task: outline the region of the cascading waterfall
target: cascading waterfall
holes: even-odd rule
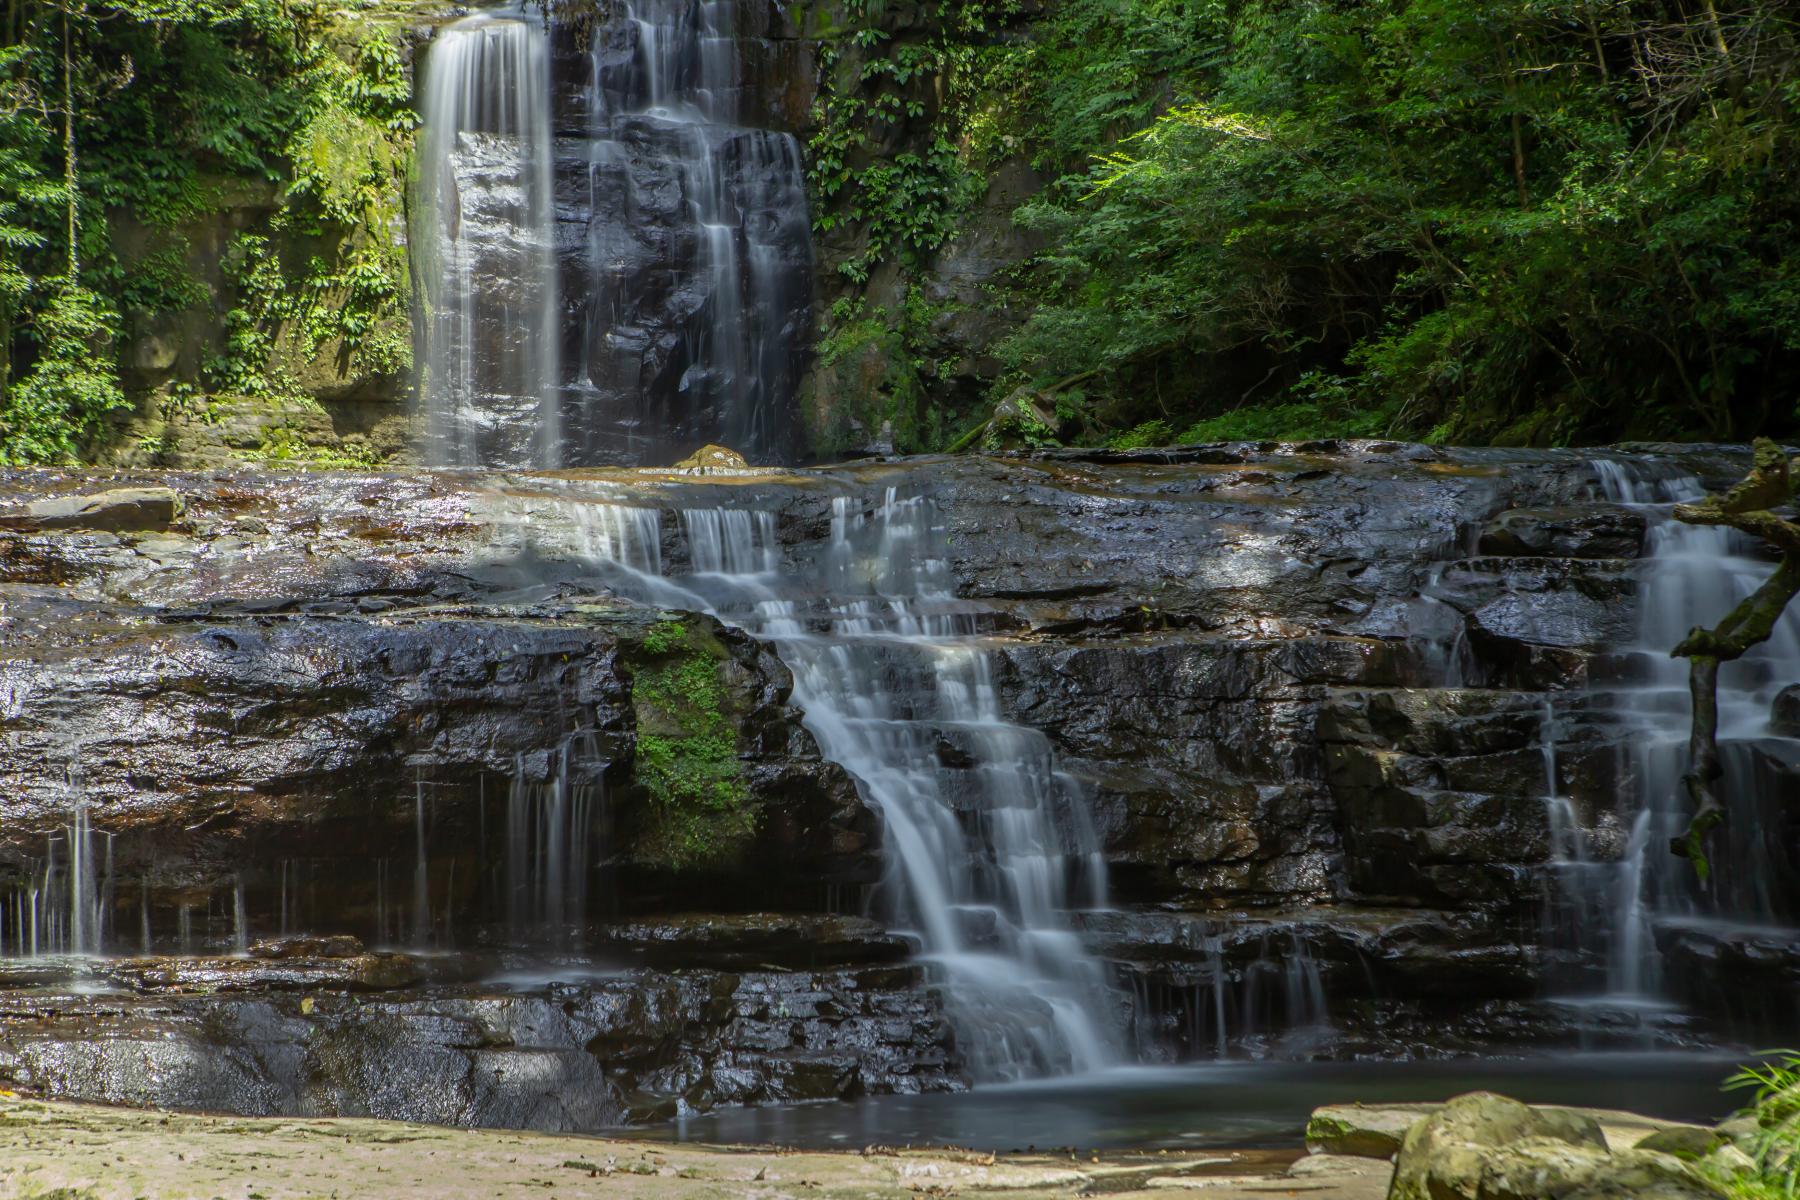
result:
[[[718,509],[688,510],[681,520],[693,573],[674,579],[660,574],[661,525],[656,511],[597,504],[569,504],[579,547],[619,590],[652,603],[708,611],[770,642],[794,675],[794,698],[825,755],[846,768],[885,818],[895,917],[914,931],[943,991],[964,1052],[977,1079],[996,1080],[1099,1068],[1118,1058],[1118,1031],[1110,1024],[1107,980],[1069,924],[1068,911],[1103,904],[1105,884],[1100,844],[1080,785],[1057,769],[1045,736],[1009,722],[1001,714],[989,657],[978,643],[979,617],[953,599],[934,507],[923,499],[901,500],[891,493],[870,513],[843,496],[834,501],[830,540],[809,572],[783,572],[772,513]]]
[[[421,172],[413,240],[423,300],[423,386],[428,461],[438,465],[558,465],[563,443],[557,388],[560,329],[555,250],[550,61],[546,31],[522,9],[519,16],[475,15],[440,30],[429,51],[421,94]]]
[[[1691,807],[1680,780],[1686,768],[1690,712],[1687,663],[1668,653],[1695,625],[1712,625],[1765,579],[1773,565],[1746,556],[1747,539],[1726,529],[1686,524],[1673,518],[1672,506],[1707,494],[1698,479],[1628,461],[1599,458],[1593,464],[1606,500],[1632,507],[1647,517],[1635,644],[1630,649],[1635,681],[1609,697],[1622,730],[1620,776],[1636,804],[1620,814],[1612,853],[1597,852],[1555,787],[1555,724],[1546,716],[1553,847],[1580,943],[1605,963],[1605,1006],[1653,1008],[1666,1002],[1658,931],[1686,924],[1726,929],[1792,923],[1797,914],[1783,909],[1769,887],[1794,869],[1779,841],[1778,787],[1756,783],[1776,691],[1800,677],[1800,613],[1787,613],[1768,642],[1720,671],[1720,754],[1735,812],[1716,836],[1713,875],[1701,886],[1691,865],[1669,853],[1670,840],[1684,831]],[[1771,800],[1767,814],[1742,807],[1759,796]]]
[[[565,945],[572,929],[585,922],[592,861],[594,818],[603,801],[600,782],[587,780],[578,770],[577,749],[586,749],[589,762],[598,758],[592,747],[584,744],[592,735],[569,736],[551,757],[549,779],[534,782],[522,753],[515,763],[507,804],[506,849],[507,919],[515,944],[528,944],[548,938],[553,945]]]
[[[91,955],[99,953],[105,940],[106,893],[111,887],[110,836],[92,831],[86,804],[76,806],[65,829],[46,836],[44,858],[28,867],[28,878],[0,900],[0,956]],[[108,867],[97,871],[95,856],[96,841],[106,843]]]
[[[735,0],[629,0],[591,36],[584,178],[564,185],[585,194],[586,241],[584,270],[568,282],[571,309],[581,314],[578,361],[572,364],[572,452],[579,461],[647,461],[719,440],[753,457],[772,458],[791,451],[793,399],[810,332],[811,261],[810,236],[800,150],[792,134],[748,126],[743,60],[751,40],[739,37]]]

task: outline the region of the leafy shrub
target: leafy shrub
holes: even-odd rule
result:
[[[1756,1119],[1759,1129],[1748,1149],[1755,1166],[1753,1173],[1719,1172],[1717,1181],[1734,1200],[1793,1200],[1800,1195],[1800,1051],[1773,1052],[1762,1062],[1744,1067],[1727,1081],[1727,1088],[1750,1091],[1751,1101],[1742,1114]]]

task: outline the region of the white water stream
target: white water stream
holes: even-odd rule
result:
[[[1702,888],[1689,862],[1670,853],[1670,841],[1684,831],[1692,807],[1683,787],[1690,717],[1687,662],[1668,653],[1696,625],[1712,626],[1765,579],[1774,566],[1750,556],[1748,539],[1729,531],[1674,520],[1672,506],[1706,494],[1698,479],[1648,462],[1600,457],[1592,461],[1605,499],[1640,511],[1647,520],[1635,637],[1627,652],[1633,683],[1601,698],[1611,704],[1621,757],[1618,774],[1623,795],[1611,851],[1593,843],[1558,786],[1556,771],[1557,716],[1546,700],[1545,750],[1553,850],[1579,946],[1605,964],[1604,989],[1593,1001],[1606,1008],[1652,1010],[1669,1006],[1658,932],[1685,922],[1726,930],[1789,924],[1794,916],[1776,898],[1785,870],[1775,811],[1775,786],[1758,782],[1759,754],[1770,744],[1772,703],[1782,687],[1800,680],[1800,613],[1788,612],[1768,642],[1721,671],[1719,736],[1730,820],[1714,837],[1712,882]]]
[[[826,757],[845,767],[884,819],[894,920],[919,939],[974,1076],[987,1081],[1100,1069],[1121,1056],[1103,965],[1088,953],[1070,923],[1070,912],[1103,904],[1105,884],[1100,845],[1081,786],[1058,769],[1044,735],[1006,720],[1000,709],[991,660],[979,637],[980,616],[954,599],[932,504],[890,493],[869,511],[846,496],[834,500],[830,539],[809,569],[784,569],[772,513],[736,509],[689,509],[679,517],[692,573],[673,577],[662,574],[660,516],[650,509],[570,502],[559,507],[580,535],[571,550],[586,557],[617,590],[652,603],[713,613],[769,642],[795,676],[793,696]],[[543,522],[542,537],[564,522]]]
[[[553,153],[548,37],[540,22],[521,16],[472,15],[439,31],[428,52],[420,94],[422,131],[414,240],[423,299],[424,368],[421,388],[427,420],[427,454],[434,465],[558,465],[563,442],[557,393],[559,328],[554,239]]]

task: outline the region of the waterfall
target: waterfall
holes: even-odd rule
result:
[[[87,956],[101,954],[106,938],[105,919],[113,889],[112,835],[94,833],[86,801],[72,798],[67,827],[47,835],[43,860],[26,862],[26,879],[0,899],[0,956],[76,955]],[[96,870],[96,838],[105,839],[104,870]],[[76,789],[76,776],[71,768],[69,787]]]
[[[525,945],[549,939],[554,946],[567,945],[572,929],[579,930],[586,922],[595,812],[604,802],[601,783],[582,772],[575,751],[580,747],[589,763],[599,758],[590,733],[568,736],[550,757],[548,779],[534,782],[522,753],[515,761],[507,807],[506,850],[507,917],[514,944]]]
[[[548,37],[529,17],[481,14],[456,21],[438,32],[427,57],[420,96],[423,128],[413,244],[423,303],[424,370],[421,393],[426,416],[427,460],[437,465],[559,465],[563,446],[557,389],[560,328],[554,244],[553,154]]]
[[[1619,813],[1623,847],[1603,857],[1561,818],[1553,823],[1565,885],[1580,892],[1569,897],[1582,947],[1604,957],[1607,1004],[1646,1006],[1662,1003],[1664,975],[1657,930],[1687,923],[1726,928],[1791,924],[1797,913],[1785,911],[1768,886],[1796,869],[1780,843],[1778,787],[1756,785],[1758,743],[1768,738],[1773,701],[1782,686],[1800,678],[1800,613],[1787,613],[1768,642],[1720,671],[1720,744],[1732,817],[1715,837],[1713,877],[1702,887],[1690,863],[1669,853],[1670,840],[1684,831],[1692,807],[1680,780],[1686,768],[1690,713],[1687,664],[1669,652],[1696,625],[1712,626],[1766,578],[1773,565],[1747,556],[1748,539],[1723,528],[1690,525],[1672,517],[1673,505],[1705,495],[1699,479],[1631,461],[1601,458],[1593,463],[1605,499],[1634,508],[1648,519],[1639,586],[1637,632],[1630,653],[1634,681],[1610,697],[1622,730],[1620,776],[1634,807]],[[1769,797],[1768,812],[1749,811],[1758,796]],[[1563,807],[1551,778],[1553,817]]]
[[[680,517],[693,573],[673,579],[660,573],[660,522],[654,510],[570,504],[579,547],[618,590],[658,605],[708,611],[770,643],[794,675],[794,699],[825,756],[846,768],[884,819],[894,919],[918,938],[975,1078],[993,1080],[1096,1069],[1119,1057],[1104,971],[1071,928],[1068,913],[1103,903],[1105,884],[1100,844],[1082,787],[1060,771],[1045,735],[1004,719],[989,655],[979,643],[980,618],[952,596],[942,530],[928,500],[898,498],[891,490],[871,512],[846,497],[834,498],[830,538],[809,570],[783,571],[772,513],[740,510],[690,509]]]
[[[580,461],[650,461],[719,440],[755,458],[777,458],[794,450],[792,405],[810,334],[811,250],[801,154],[793,135],[748,125],[745,59],[759,43],[740,35],[735,0],[628,0],[593,34],[587,60],[585,178],[566,185],[586,199],[576,218],[586,222],[585,273],[571,282],[570,308],[581,314],[571,442]]]

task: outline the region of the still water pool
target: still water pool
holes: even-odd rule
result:
[[[804,1148],[841,1148],[871,1145],[957,1145],[979,1150],[1250,1147],[1297,1146],[1309,1112],[1323,1104],[1358,1101],[1369,1103],[1441,1101],[1471,1090],[1494,1090],[1530,1102],[1626,1109],[1670,1119],[1716,1122],[1740,1103],[1720,1086],[1738,1061],[1721,1055],[1572,1054],[1552,1057],[1414,1062],[1310,1063],[1224,1063],[1162,1068],[1131,1068],[1027,1084],[982,1087],[966,1094],[869,1097],[856,1102],[728,1109],[677,1121],[660,1132],[676,1141],[791,1145]]]

